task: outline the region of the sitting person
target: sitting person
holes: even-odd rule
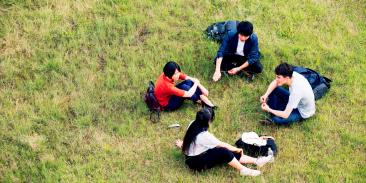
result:
[[[276,79],[272,81],[264,95],[260,97],[261,107],[263,111],[270,112],[271,118],[260,122],[263,124],[269,124],[273,123],[280,124],[290,124],[310,117],[314,115],[316,110],[315,105],[314,93],[308,81],[305,77],[298,73],[293,70],[293,66],[286,63],[282,63],[275,68]],[[289,90],[282,87],[280,87],[284,85],[289,85]]]
[[[241,21],[237,26],[237,31],[235,34],[231,33],[226,35],[217,53],[215,61],[216,66],[213,78],[214,81],[218,81],[221,77],[221,71],[227,71],[230,75],[234,75],[242,71],[247,75],[250,80],[252,80],[255,73],[261,73],[263,68],[263,67],[260,61],[260,55],[258,45],[258,40],[257,35],[253,33],[253,26],[250,22],[246,21]]]
[[[184,137],[183,141],[179,140],[176,141],[176,145],[180,148],[185,155],[185,162],[188,166],[190,168],[197,171],[200,171],[208,169],[220,164],[228,164],[239,171],[241,175],[248,176],[256,176],[260,175],[260,171],[248,168],[241,164],[255,164],[260,167],[272,160],[273,155],[257,158],[250,157],[243,154],[243,150],[226,143],[219,140],[213,135],[208,131],[210,124],[214,118],[214,111],[209,108],[205,108],[197,112],[195,120],[190,124]]]
[[[211,101],[207,98],[208,94],[208,90],[201,85],[198,79],[188,76],[181,72],[180,66],[176,62],[170,61],[164,66],[163,73],[159,77],[156,82],[154,93],[156,97],[158,102],[163,109],[164,110],[174,110],[180,107],[185,99],[189,99],[195,102],[201,102],[206,105],[210,107],[214,107]],[[180,79],[184,81],[174,86],[174,82]]]

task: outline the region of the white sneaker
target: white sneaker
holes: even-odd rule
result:
[[[257,176],[261,174],[261,173],[260,171],[251,169],[244,167],[244,168],[240,170],[240,175],[245,176]]]
[[[274,162],[274,152],[270,149],[272,148],[268,148],[268,156],[272,156],[272,157],[269,162],[272,163]]]
[[[270,156],[261,157],[257,158],[256,162],[255,163],[258,167],[262,167],[263,166],[267,163],[271,161],[273,161],[273,155],[268,155]]]

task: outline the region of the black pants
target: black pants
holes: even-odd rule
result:
[[[235,158],[240,161],[241,154],[239,153],[235,153],[225,148],[219,147],[215,147],[215,148],[207,150],[207,151],[200,154],[201,155],[193,156],[186,156],[186,160],[185,162],[189,167],[190,168],[194,170],[200,171],[212,168],[213,167],[220,164],[226,164],[230,162]]]
[[[244,56],[233,54],[235,55],[225,55],[222,60],[221,67],[221,71],[227,71],[232,69],[233,68],[241,66],[243,64],[247,61],[247,58]],[[243,69],[243,71],[247,72],[250,74],[254,74],[261,73],[263,68],[263,67],[259,60],[258,61],[254,63]]]

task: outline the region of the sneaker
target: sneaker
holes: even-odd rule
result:
[[[254,80],[255,76],[254,74],[244,71],[242,73],[243,77],[245,75],[246,78],[248,82],[252,82]]]
[[[274,161],[274,153],[271,148],[268,148],[268,156],[272,156],[272,157],[269,162],[273,163]]]
[[[263,166],[267,163],[271,161],[273,157],[273,155],[268,155],[268,156],[256,158],[258,159],[255,161],[255,163],[258,167],[262,167]]]
[[[254,80],[255,76],[254,74],[251,74],[247,75],[247,80],[248,82],[252,82]]]
[[[261,172],[257,170],[250,169],[246,167],[242,168],[240,171],[240,175],[245,176],[257,176],[261,174]]]
[[[259,123],[265,126],[272,125],[274,124],[274,122],[268,118],[267,118],[263,120],[258,121],[261,122]]]

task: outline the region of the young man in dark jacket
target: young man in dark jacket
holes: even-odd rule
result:
[[[237,26],[237,33],[233,34],[226,35],[217,53],[215,62],[216,66],[215,72],[213,76],[213,81],[218,81],[221,77],[221,71],[227,71],[231,75],[237,74],[242,71],[247,75],[249,79],[252,79],[254,74],[262,72],[263,67],[260,61],[260,57],[258,45],[258,40],[257,36],[253,32],[253,24],[247,21],[241,21]]]

